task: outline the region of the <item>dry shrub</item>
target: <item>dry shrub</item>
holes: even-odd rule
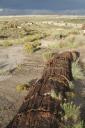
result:
[[[32,43],[26,43],[24,44],[24,48],[27,53],[32,53],[40,49],[40,45],[42,44],[38,43],[34,42],[35,43],[30,42]]]

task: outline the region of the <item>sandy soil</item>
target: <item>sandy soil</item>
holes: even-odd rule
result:
[[[0,79],[0,124],[1,124],[0,128],[4,128],[13,117],[16,113],[22,102],[24,97],[27,93],[26,91],[19,93],[16,89],[16,85],[24,83],[28,83],[31,79],[39,78],[41,76],[44,65],[43,58],[42,59],[42,54],[44,50],[38,51],[35,53],[31,55],[25,54],[22,47],[20,46],[11,46],[13,47],[5,48],[1,48],[0,51],[0,72],[1,70]],[[18,64],[18,66],[20,67],[16,68]]]

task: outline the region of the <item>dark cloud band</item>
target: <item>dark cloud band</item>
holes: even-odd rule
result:
[[[85,6],[85,1],[83,0],[0,0],[0,8],[6,8],[21,9],[41,9],[52,10],[56,10],[71,9],[83,9]]]

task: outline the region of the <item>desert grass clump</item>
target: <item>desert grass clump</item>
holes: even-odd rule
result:
[[[77,121],[79,119],[80,111],[80,107],[77,106],[71,102],[72,103],[64,103],[63,106],[65,113],[65,118],[64,116],[65,120],[71,119],[75,121]]]
[[[30,42],[32,43],[26,43],[24,44],[24,48],[27,53],[32,53],[40,49],[40,43],[34,43]]]
[[[54,49],[52,48],[56,49],[69,48],[77,48],[78,45],[74,42],[66,41],[66,39],[64,40],[60,40],[52,44],[50,44],[49,43],[48,48],[51,48]]]
[[[74,79],[83,79],[84,78],[84,74],[81,67],[78,62],[78,61],[74,62],[72,64],[72,71]]]
[[[24,46],[25,51],[28,53],[33,53],[34,47],[33,49],[33,45],[29,43],[25,43]]]
[[[75,125],[79,123],[80,119],[80,107],[75,105],[75,104],[71,102],[72,103],[65,103],[63,104],[63,108],[65,112],[64,121],[65,119],[65,125],[67,126],[71,126],[71,128]]]
[[[44,52],[43,55],[42,53],[43,59],[46,63],[48,60],[52,58],[53,54],[51,51],[46,51],[48,52]]]
[[[13,44],[11,41],[7,40],[3,41],[3,42],[2,46],[5,47],[12,46]]]
[[[35,34],[27,36],[26,40],[24,41],[34,42],[34,41],[42,39],[44,37],[42,35],[37,33],[38,34]]]
[[[50,48],[54,48],[58,49],[65,48],[76,48],[80,47],[85,46],[85,39],[83,35],[69,35],[63,39],[59,40],[56,41],[55,39],[55,41],[52,45],[52,43],[47,46]]]
[[[69,31],[68,34],[69,35],[78,35],[79,34],[79,30],[77,29],[73,29]]]
[[[19,92],[26,91],[28,89],[28,85],[26,84],[20,84],[16,85],[16,91]]]

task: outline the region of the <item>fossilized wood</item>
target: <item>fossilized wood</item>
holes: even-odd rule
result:
[[[79,57],[79,53],[75,51],[71,52],[66,52],[58,54],[55,54],[53,58],[50,60],[48,62],[43,72],[43,74],[40,80],[35,80],[30,83],[31,84],[29,88],[28,94],[25,98],[22,105],[19,110],[17,114],[7,127],[8,128],[64,128],[63,121],[62,119],[64,115],[64,111],[61,106],[62,101],[66,98],[66,92],[70,92],[69,81],[74,79],[73,78],[71,68],[71,63]],[[52,91],[54,92],[55,96],[51,95]],[[59,95],[61,95],[61,99],[59,99]]]
[[[44,81],[48,81],[46,80],[50,77],[57,77],[55,78],[61,81],[62,77],[63,77],[68,80],[71,81],[73,80],[72,71],[71,72],[72,67],[70,66],[72,66],[72,62],[76,60],[79,56],[79,52],[75,51],[71,52],[66,52],[58,54],[55,54],[55,55],[52,59],[48,61],[46,67],[44,69],[42,79],[44,79]]]

